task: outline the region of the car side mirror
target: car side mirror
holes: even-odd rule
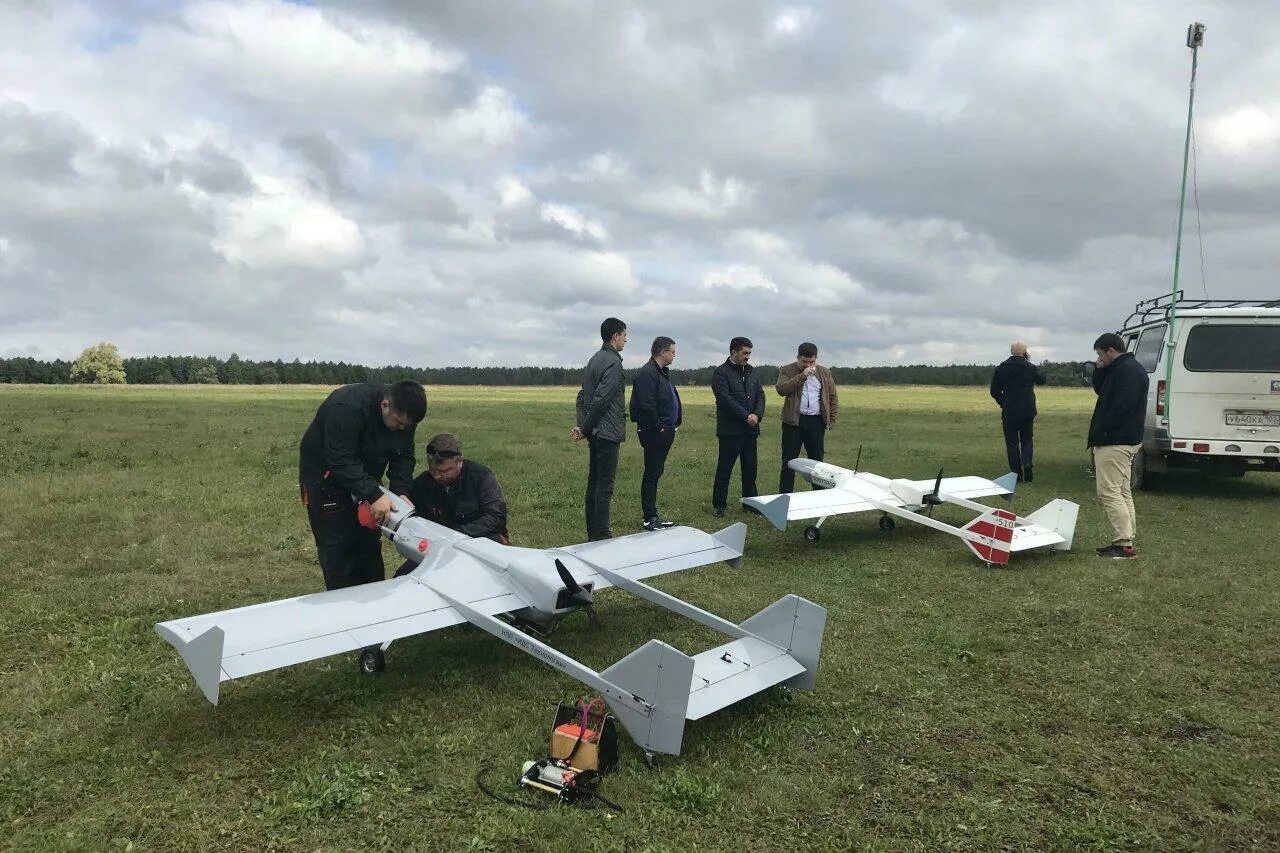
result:
[[[1096,363],[1092,361],[1086,361],[1081,363],[1081,376],[1083,385],[1091,385],[1096,368]]]

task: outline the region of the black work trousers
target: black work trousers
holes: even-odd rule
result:
[[[302,494],[327,590],[334,590],[383,580],[385,576],[380,531],[367,529],[359,524],[355,503],[349,494],[336,485],[320,484],[302,485]]]
[[[1034,418],[1025,418],[1011,419],[1002,418],[1003,431],[1006,447],[1009,470],[1021,474],[1028,468],[1033,467],[1033,424]]]
[[[643,519],[647,520],[657,516],[657,493],[658,483],[664,472],[666,460],[676,435],[676,430],[669,427],[663,430],[638,430],[639,441],[643,449],[644,467],[641,488],[641,499]]]
[[[621,443],[588,436],[589,454],[589,470],[584,501],[588,541],[611,538],[611,502],[614,490]]]
[[[791,493],[794,489],[795,472],[788,467],[788,462],[799,457],[802,446],[808,458],[815,461],[822,461],[824,457],[825,424],[822,415],[808,415],[800,414],[798,418],[799,422],[797,426],[782,424],[782,463],[779,484],[779,493]],[[815,489],[822,488],[814,485]]]
[[[727,506],[728,489],[734,466],[741,460],[741,475],[742,497],[758,497],[757,482],[757,435],[718,436],[719,448],[717,466],[713,483],[712,504],[714,508],[723,509]]]

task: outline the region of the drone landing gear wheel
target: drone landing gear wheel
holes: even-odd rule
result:
[[[896,522],[893,517],[886,514],[881,516],[879,520],[879,528],[883,531],[892,531],[896,529]]]
[[[368,676],[375,675],[384,671],[386,667],[385,655],[381,647],[373,646],[362,650],[359,659],[359,668],[361,673]]]
[[[805,539],[810,542],[815,542],[819,541],[821,535],[820,530],[817,526],[810,525],[805,529],[804,534]]]

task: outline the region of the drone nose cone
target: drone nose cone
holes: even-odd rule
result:
[[[818,463],[813,460],[805,458],[796,458],[788,462],[788,467],[792,470],[800,474],[807,479],[813,474],[815,467]]]

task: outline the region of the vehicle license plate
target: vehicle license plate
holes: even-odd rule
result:
[[[1225,416],[1225,424],[1229,426],[1264,427],[1280,427],[1280,412],[1260,412],[1226,411]]]

